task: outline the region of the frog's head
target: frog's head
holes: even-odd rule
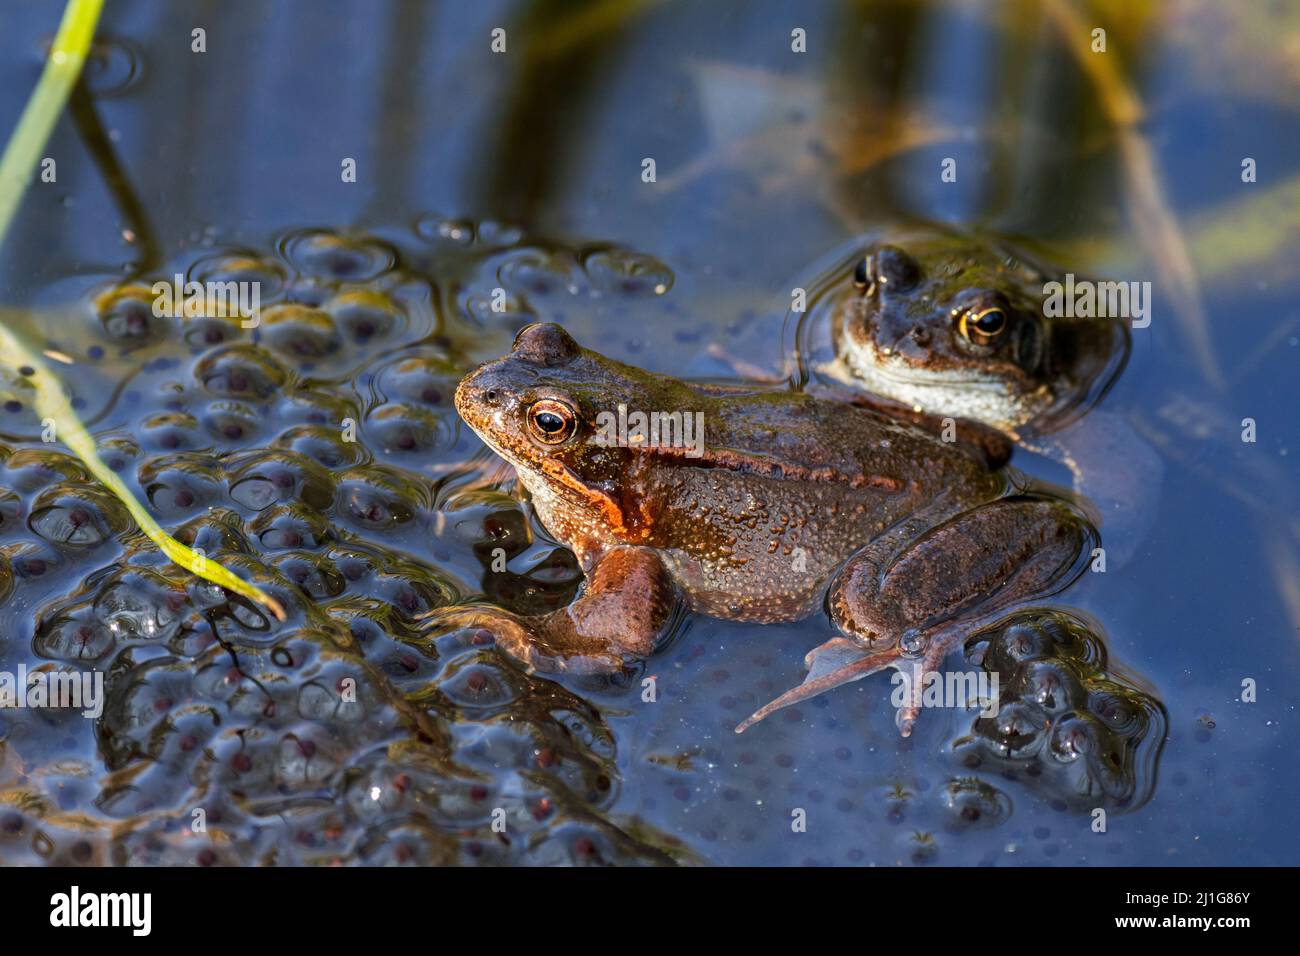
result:
[[[1044,285],[1058,276],[1014,250],[982,240],[935,230],[874,244],[856,263],[852,283],[835,305],[834,332],[838,356],[867,390],[936,415],[972,419],[1010,433],[1057,428],[1074,412],[1099,399],[1122,368],[1128,352],[1128,328],[1119,320],[1047,318],[1044,314]]]
[[[559,508],[612,534],[625,530],[621,501],[624,476],[632,464],[633,451],[608,440],[607,422],[621,403],[631,409],[665,408],[675,381],[654,376],[582,348],[557,324],[533,324],[520,331],[509,355],[484,364],[463,379],[455,392],[455,405],[462,419],[495,451],[514,466],[525,487],[548,509]]]

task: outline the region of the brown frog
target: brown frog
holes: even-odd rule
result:
[[[613,672],[653,653],[680,606],[719,618],[760,623],[797,620],[824,607],[838,634],[808,654],[806,680],[745,720],[738,732],[774,710],[884,669],[896,668],[909,676],[911,691],[897,717],[905,736],[919,714],[922,674],[935,672],[959,638],[1025,600],[1057,592],[1077,576],[1094,535],[1088,520],[1062,499],[1016,487],[1011,475],[993,470],[978,446],[945,442],[888,415],[798,392],[699,385],[648,373],[582,348],[559,325],[539,324],[521,330],[510,354],[478,368],[461,382],[454,397],[459,414],[492,449],[513,465],[545,528],[574,551],[586,576],[584,591],[567,608],[527,619],[490,607],[437,613],[437,627],[485,627],[504,650],[539,671]],[[687,421],[701,421],[703,442],[681,442]],[[645,412],[644,428],[612,430],[610,420],[631,422]]]

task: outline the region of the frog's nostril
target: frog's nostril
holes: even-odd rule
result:
[[[488,389],[485,393],[485,397],[487,401],[491,402],[496,401],[497,397],[497,391],[494,389]]]
[[[919,326],[913,328],[910,335],[913,340],[917,345],[926,346],[930,343],[931,338],[931,334],[930,330],[924,327]]]

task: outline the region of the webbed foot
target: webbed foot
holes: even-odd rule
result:
[[[551,673],[569,673],[581,675],[616,673],[626,665],[623,656],[612,652],[607,646],[596,642],[570,642],[565,646],[553,646],[548,639],[547,628],[531,624],[528,620],[498,608],[451,608],[432,611],[424,617],[426,633],[447,633],[454,630],[477,631],[476,642],[491,643],[532,672]]]
[[[762,707],[735,728],[735,733],[741,733],[777,710],[816,696],[834,688],[866,677],[888,667],[895,666],[901,654],[896,648],[875,653],[844,637],[834,637],[810,651],[804,659],[809,671],[803,682]]]

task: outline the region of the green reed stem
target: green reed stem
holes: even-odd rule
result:
[[[41,153],[76,81],[87,57],[104,0],[70,0],[48,56],[42,76],[19,121],[0,161],[0,242],[6,236]]]

